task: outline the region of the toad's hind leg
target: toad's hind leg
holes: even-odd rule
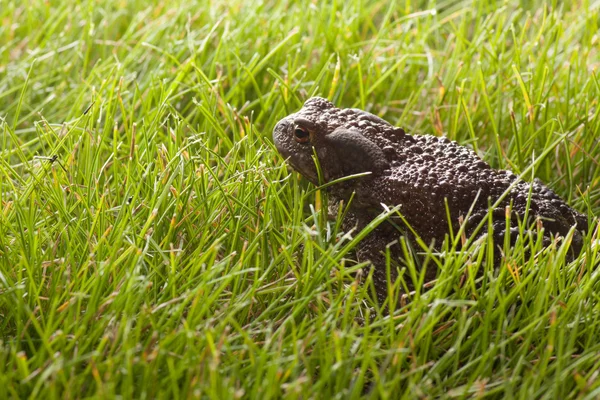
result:
[[[580,221],[569,221],[554,210],[542,210],[544,213],[536,213],[532,211],[528,216],[527,222],[522,222],[524,215],[513,211],[507,219],[506,209],[495,209],[491,213],[492,220],[494,251],[494,260],[496,266],[500,262],[505,244],[508,240],[509,247],[514,247],[520,237],[525,238],[532,233],[534,239],[539,232],[538,229],[543,228],[542,247],[546,247],[550,245],[554,236],[566,237],[572,226],[576,227],[570,246],[567,257],[568,260],[572,260],[581,252],[583,245],[582,227],[587,228],[583,223],[576,224]],[[488,218],[487,212],[483,211],[473,214],[467,224],[467,235],[471,235],[476,227],[483,219]],[[484,233],[487,229],[487,222],[482,231],[478,234]],[[528,250],[525,253],[528,258],[530,254]]]

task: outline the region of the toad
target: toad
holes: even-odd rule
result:
[[[373,279],[378,298],[382,301],[387,297],[386,262],[385,251],[388,246],[393,260],[399,260],[403,253],[397,239],[402,235],[415,244],[417,236],[425,243],[437,249],[451,233],[456,234],[464,222],[466,235],[482,236],[487,230],[487,222],[482,223],[490,212],[494,243],[501,246],[507,233],[513,244],[519,234],[518,221],[525,221],[527,227],[542,226],[546,244],[555,236],[565,236],[574,225],[575,230],[570,246],[571,254],[579,253],[583,244],[582,232],[588,229],[587,216],[571,208],[559,196],[537,179],[530,183],[520,179],[510,171],[493,169],[472,150],[446,138],[429,135],[411,135],[373,114],[355,108],[339,109],[326,99],[315,97],[309,99],[299,111],[282,119],[274,128],[273,137],[276,148],[292,167],[315,185],[327,183],[352,175],[358,175],[328,186],[330,205],[334,211],[342,205],[350,203],[342,225],[345,230],[364,228],[387,207],[397,207],[402,217],[382,223],[357,245],[356,254],[360,261],[369,260],[374,267]],[[428,267],[425,280],[434,280],[437,272]],[[397,277],[398,268],[391,268],[392,281]]]

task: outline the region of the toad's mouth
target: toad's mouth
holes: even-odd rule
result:
[[[314,171],[307,170],[300,167],[296,164],[295,164],[290,157],[286,161],[290,166],[308,180],[315,185],[318,185],[318,180],[316,175]]]

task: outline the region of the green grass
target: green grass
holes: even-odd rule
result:
[[[287,169],[271,142],[273,125],[312,95],[324,95],[340,106],[365,108],[416,134],[445,135],[473,148],[494,167],[509,168],[529,179],[539,177],[578,209],[594,217],[600,208],[600,76],[599,0],[552,1],[418,1],[250,2],[140,1],[34,1],[0,0],[0,398],[164,397],[169,398],[396,398],[400,397],[593,398],[600,396],[600,283],[596,224],[586,238],[587,253],[568,263],[561,242],[544,250],[535,236],[525,235],[511,251],[508,247],[498,270],[483,261],[490,244],[481,240],[465,251],[426,254],[427,267],[441,269],[436,285],[428,290],[418,287],[404,307],[387,316],[370,299],[370,286],[357,284],[352,250],[360,233],[345,235],[324,213],[325,195]],[[406,280],[415,275],[415,260],[408,260]],[[480,268],[487,272],[477,285],[471,277]]]

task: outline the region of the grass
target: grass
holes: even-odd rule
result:
[[[471,147],[496,168],[510,168],[528,179],[538,176],[576,208],[594,217],[599,210],[600,60],[600,3],[596,0],[554,1],[430,0],[302,2],[102,1],[2,1],[0,16],[0,398],[164,397],[169,398],[396,398],[400,397],[501,398],[597,398],[600,394],[600,302],[596,224],[586,238],[587,252],[569,262],[560,242],[544,250],[535,236],[524,234],[513,249],[505,248],[502,265],[496,270],[482,260],[494,248],[484,239],[465,251],[428,252],[424,257],[429,268],[440,267],[437,283],[427,291],[419,286],[409,302],[388,317],[371,301],[369,284],[357,284],[352,250],[361,234],[340,232],[339,221],[328,221],[323,205],[327,196],[288,170],[271,143],[271,129],[280,118],[298,109],[306,98],[319,94],[344,107],[363,107],[416,134],[444,135]],[[408,259],[406,279],[418,279],[416,260]],[[487,272],[478,285],[470,277],[479,268]]]

